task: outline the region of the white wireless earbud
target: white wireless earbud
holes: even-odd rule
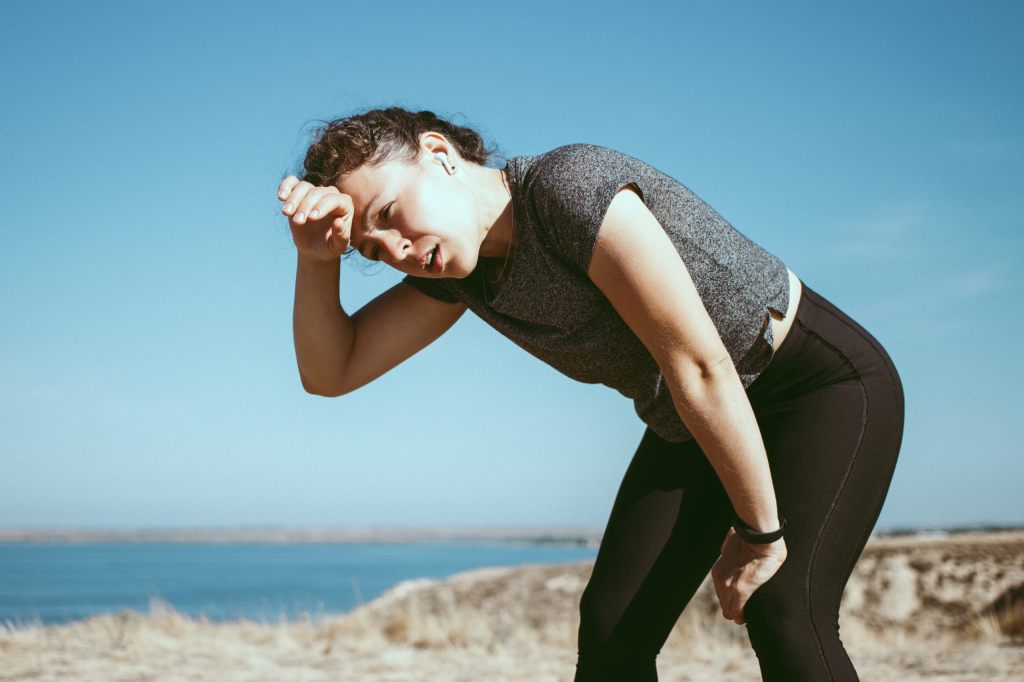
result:
[[[451,174],[454,172],[452,167],[449,162],[445,153],[443,152],[436,152],[434,155],[443,165],[448,173]]]

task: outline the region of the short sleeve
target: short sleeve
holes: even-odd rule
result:
[[[636,158],[602,146],[589,144],[572,144],[556,148],[543,155],[536,165],[530,188],[530,199],[553,248],[585,274],[588,269],[599,230],[612,199],[623,186],[633,183],[640,190],[641,198],[645,198],[650,170],[649,166]]]
[[[406,275],[402,281],[431,297],[449,303],[457,303],[461,301],[454,294],[446,278],[432,278],[416,277],[412,275]]]

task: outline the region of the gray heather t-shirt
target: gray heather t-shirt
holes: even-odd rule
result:
[[[477,315],[515,343],[564,374],[582,382],[607,384],[633,400],[637,414],[656,434],[669,441],[682,442],[693,438],[679,417],[668,388],[653,357],[586,274],[599,228],[613,196],[625,185],[635,182],[647,207],[665,229],[688,270],[746,389],[765,368],[773,355],[769,308],[783,315],[789,304],[789,279],[785,263],[740,233],[680,182],[644,162],[623,153],[593,144],[568,144],[539,155],[512,157],[507,166],[512,199],[515,239],[503,279],[494,290],[478,266],[466,279],[407,277],[402,281],[439,300],[464,303]]]

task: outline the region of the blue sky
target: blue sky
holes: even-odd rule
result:
[[[474,126],[508,158],[576,142],[601,144],[643,159],[682,182],[875,335],[889,351],[905,383],[907,418],[901,461],[878,526],[1024,523],[1021,383],[1024,114],[1020,2],[721,3],[374,3],[22,3],[7,5],[0,29],[0,187],[4,207],[0,215],[0,526],[70,525],[93,526],[603,524],[643,429],[629,402],[612,389],[576,383],[520,350],[470,314],[425,351],[360,391],[334,400],[305,394],[298,379],[290,333],[296,254],[274,193],[281,178],[299,166],[314,121],[390,104],[431,111]],[[367,274],[345,265],[341,302],[351,312],[397,280],[398,273]]]

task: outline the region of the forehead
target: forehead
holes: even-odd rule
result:
[[[373,166],[362,166],[345,175],[336,185],[340,191],[351,196],[357,213],[364,211],[375,198],[385,193],[395,193],[416,179],[417,171],[415,165],[394,161],[389,161]]]
[[[336,185],[341,192],[352,197],[354,212],[351,238],[354,246],[359,247],[359,241],[371,228],[372,217],[368,212],[371,208],[374,215],[405,186],[413,180],[413,167],[408,164],[394,161],[389,161],[370,166],[365,164],[345,175]]]
[[[388,166],[392,164],[382,164],[374,166],[361,166],[343,176],[336,184],[340,191],[351,196],[357,210],[364,208],[369,200],[389,181],[393,172]]]

